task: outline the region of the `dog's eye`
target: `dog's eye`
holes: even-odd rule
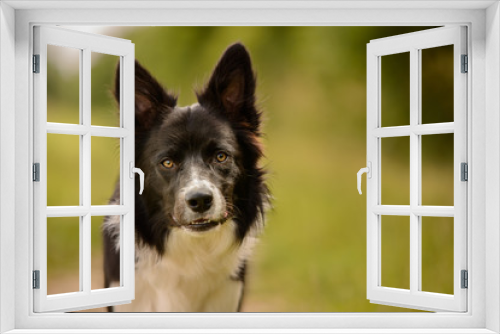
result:
[[[174,162],[169,158],[165,159],[164,159],[161,164],[165,167],[165,168],[170,169],[174,167]]]
[[[216,158],[217,162],[221,162],[221,163],[227,160],[228,156],[226,153],[221,151],[216,154]]]

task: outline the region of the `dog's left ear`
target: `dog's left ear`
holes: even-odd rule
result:
[[[249,53],[242,44],[238,43],[232,45],[226,50],[216,66],[206,87],[203,92],[197,95],[199,104],[224,113],[225,116],[231,121],[246,127],[255,132],[259,132],[260,119],[260,115],[255,106],[255,89],[256,83],[255,76],[253,72]]]

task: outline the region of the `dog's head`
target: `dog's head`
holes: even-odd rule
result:
[[[267,196],[267,189],[264,183],[264,171],[257,166],[262,154],[260,143],[260,115],[255,106],[255,79],[249,54],[242,44],[234,44],[227,49],[216,66],[206,87],[197,93],[198,103],[187,107],[178,107],[174,96],[170,95],[139,63],[135,63],[136,165],[145,172],[145,186],[143,196],[139,199],[144,205],[149,229],[159,235],[143,236],[162,250],[164,236],[177,227],[200,235],[231,219],[236,225],[236,233],[241,241],[252,225],[261,221]],[[119,98],[119,89],[115,88],[115,95]],[[118,75],[116,88],[120,86]]]

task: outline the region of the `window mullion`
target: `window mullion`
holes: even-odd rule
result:
[[[420,49],[415,50],[415,51],[418,68],[417,73],[415,73],[417,82],[416,113],[414,122],[416,122],[415,128],[419,127],[423,127],[422,120],[422,50]],[[417,168],[417,190],[416,207],[420,208],[422,205],[422,135],[426,132],[420,132],[415,134],[417,138],[416,140],[417,150],[416,154],[417,160],[417,165],[414,167]],[[417,239],[418,245],[418,272],[417,276],[418,282],[417,287],[418,291],[422,291],[422,219],[423,215],[416,216],[418,226],[417,231],[418,235]],[[451,124],[452,128],[453,124]]]
[[[81,240],[80,247],[81,257],[80,261],[82,269],[80,273],[83,283],[83,291],[90,293],[91,287],[91,217],[90,211],[83,216],[81,228]],[[81,102],[82,100],[81,109],[82,126],[86,127],[91,127],[91,51],[88,47],[83,50],[83,60],[81,64],[82,77]],[[90,132],[81,136],[82,146],[80,164],[83,175],[80,182],[82,183],[82,202],[83,206],[90,209],[91,203],[91,137]]]
[[[83,161],[84,144],[82,135],[79,135],[79,205],[78,209],[84,208],[84,171],[82,163]],[[83,291],[83,274],[84,270],[83,263],[83,259],[84,255],[82,246],[84,241],[83,237],[84,229],[84,215],[79,216],[79,291]],[[84,83],[82,75],[83,71],[83,53],[80,49],[79,56],[79,122],[78,127],[81,127],[83,123],[83,95]],[[52,133],[49,122],[46,123],[47,129],[47,133]],[[49,207],[47,207],[47,217],[51,216]],[[63,124],[62,128],[66,127]]]
[[[410,290],[413,294],[418,291],[420,276],[420,267],[421,257],[419,237],[420,221],[420,217],[415,214],[414,210],[420,203],[419,197],[420,195],[420,136],[416,134],[413,130],[419,123],[419,96],[420,86],[419,82],[420,72],[418,49],[412,49],[410,52],[410,126],[412,130],[410,134],[410,224]]]

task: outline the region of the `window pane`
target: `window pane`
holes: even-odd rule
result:
[[[454,219],[450,217],[422,217],[422,291],[452,294],[454,293],[453,284],[453,273],[454,265],[453,261],[454,249],[453,251],[454,243],[453,239],[454,233]]]
[[[454,206],[454,171],[453,167],[454,161],[453,151],[454,147],[454,134],[440,134],[438,135],[428,135],[422,136],[422,205],[429,205],[450,206]]]
[[[404,53],[381,56],[381,119],[383,127],[409,125],[410,123],[410,52],[404,52]]]
[[[120,117],[119,108],[114,96],[115,74],[120,57],[116,56],[94,52],[92,52],[91,57],[92,66],[91,79],[92,83],[91,90],[91,110],[92,108],[91,121],[91,125],[108,126],[116,127],[120,126]]]
[[[382,205],[410,205],[410,185],[409,146],[410,144],[409,137],[392,137],[390,138],[382,138],[381,171],[381,179]]]
[[[120,138],[97,137],[93,136],[91,139],[91,166],[92,170],[91,174],[92,182],[91,187],[92,205],[107,205],[111,204],[120,205],[120,193],[118,188],[117,194],[114,196],[115,189],[118,183],[120,176]]]
[[[47,218],[47,294],[56,294],[80,291],[79,269],[80,239],[80,217],[59,217],[55,218]]]
[[[50,122],[80,124],[80,93],[79,89],[80,49],[69,48],[65,47],[51,45],[47,45],[47,121]]]
[[[381,216],[381,275],[382,277],[381,282],[382,286],[405,289],[410,289],[410,220],[408,216]]]
[[[421,50],[422,78],[422,124],[445,122],[453,122],[454,102],[454,90],[453,55],[454,49],[452,45]]]
[[[80,204],[79,193],[80,184],[79,145],[79,136],[73,135],[47,134],[47,206],[77,206]]]
[[[91,226],[92,271],[91,284],[91,290],[106,288],[104,270],[108,271],[108,277],[114,278],[109,287],[115,287],[120,285],[120,245],[119,243],[116,248],[115,240],[119,242],[120,235],[120,216],[93,216]],[[105,229],[108,236],[112,236],[113,242],[109,244],[109,238],[105,248],[103,237],[103,232]],[[104,257],[105,251],[107,254],[107,263],[104,263]],[[105,226],[102,224],[106,221]]]

